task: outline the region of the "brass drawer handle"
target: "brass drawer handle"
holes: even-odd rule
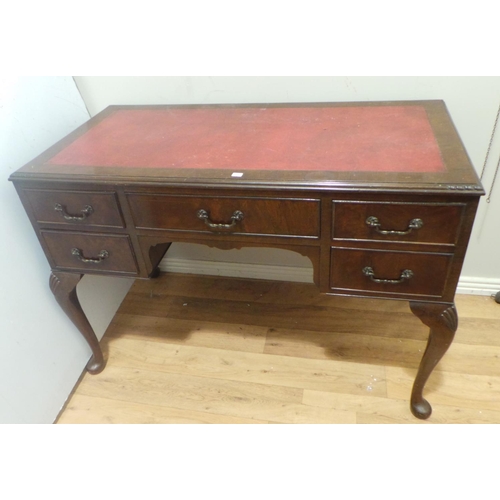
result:
[[[200,209],[197,213],[197,217],[205,222],[205,223],[210,229],[217,230],[226,230],[231,229],[235,226],[237,222],[243,220],[244,216],[243,212],[238,210],[234,212],[230,219],[231,223],[215,223],[211,221],[209,217],[209,213],[204,209]]]
[[[61,213],[65,220],[77,221],[81,221],[85,219],[92,214],[94,210],[91,205],[86,205],[81,211],[81,215],[72,215],[67,213],[65,207],[58,203],[55,203],[54,210]]]
[[[423,225],[423,221],[418,218],[412,219],[409,223],[407,230],[384,230],[380,228],[381,224],[376,216],[371,216],[366,219],[365,223],[369,226],[375,229],[379,234],[388,235],[406,235],[410,233],[415,229],[420,229]]]
[[[108,251],[104,250],[101,251],[96,258],[87,258],[83,256],[83,252],[81,250],[77,248],[73,248],[71,251],[72,255],[82,262],[87,263],[91,263],[98,264],[102,262],[104,260],[109,257],[109,255]]]
[[[386,279],[376,278],[373,268],[369,267],[365,267],[362,271],[364,275],[368,277],[376,283],[391,284],[398,284],[402,283],[406,280],[408,280],[412,278],[414,274],[412,270],[406,269],[402,271],[399,279]]]

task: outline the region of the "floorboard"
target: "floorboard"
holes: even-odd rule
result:
[[[500,306],[489,296],[458,295],[456,302],[459,315],[459,327],[453,344],[430,378],[424,393],[433,406],[433,413],[427,421],[419,421],[409,412],[409,397],[414,377],[426,344],[427,328],[412,314],[406,302],[322,296],[314,285],[309,284],[174,274],[162,274],[156,280],[135,282],[109,327],[101,343],[108,361],[105,370],[99,375],[83,375],[57,420],[60,424],[105,423],[142,424],[151,423],[243,424],[284,423],[357,423],[364,424],[500,423]]]

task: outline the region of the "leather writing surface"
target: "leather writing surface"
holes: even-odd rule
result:
[[[53,165],[76,165],[98,167],[126,167],[261,170],[369,171],[376,172],[440,172],[446,169],[424,107],[419,105],[393,105],[387,106],[308,107],[248,107],[141,109],[121,109],[113,113],[70,144],[46,163]]]

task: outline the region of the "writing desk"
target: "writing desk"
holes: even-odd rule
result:
[[[430,329],[429,340],[413,386],[410,409],[417,418],[428,418],[432,408],[422,395],[425,382],[451,343],[458,323],[454,297],[480,195],[484,192],[442,100],[397,102],[176,106],[110,106],[11,176],[51,267],[50,287],[60,305],[86,339],[93,353],[86,370],[96,375],[105,365],[99,343],[77,299],[76,285],[85,273],[149,279],[158,274],[158,265],[172,242],[194,242],[222,248],[275,247],[296,251],[313,261],[314,280],[323,294],[408,300],[412,311]]]

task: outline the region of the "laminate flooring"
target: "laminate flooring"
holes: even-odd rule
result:
[[[209,423],[226,424],[303,423],[342,424],[366,423],[415,424],[450,423],[500,423],[500,305],[488,296],[457,295],[456,302],[459,318],[459,326],[454,342],[429,379],[424,394],[433,407],[433,413],[427,421],[415,419],[409,409],[409,398],[416,371],[426,344],[428,330],[410,311],[407,302],[320,296],[316,285],[310,284],[162,273],[158,279],[135,282],[116,314],[101,342],[107,361],[106,369],[99,375],[83,374],[56,423]]]

